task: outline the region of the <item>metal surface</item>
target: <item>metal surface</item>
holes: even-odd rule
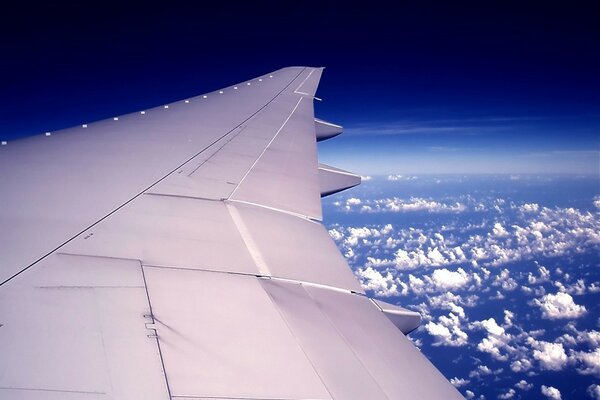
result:
[[[421,323],[421,317],[419,313],[379,300],[371,299],[371,300],[400,331],[406,335],[418,328]]]
[[[210,272],[144,267],[154,315],[157,321],[156,328],[161,342],[172,395],[225,398],[275,398],[326,399],[330,397],[312,366],[271,301],[255,277]]]
[[[169,398],[156,339],[148,336],[155,333],[146,326],[150,312],[140,263],[132,261],[54,254],[24,273],[18,280],[13,280],[0,287],[0,399],[80,399],[130,399],[134,398],[155,399]]]
[[[321,141],[329,139],[335,137],[339,135],[343,132],[343,127],[320,119],[315,118],[315,128],[317,141]]]
[[[357,176],[328,166],[318,166],[316,145],[317,131],[312,104],[322,68],[290,67],[211,93],[137,113],[8,143],[0,151],[0,398],[21,399],[279,399],[389,399],[396,398],[453,399],[461,396],[392,323],[399,310],[371,302],[366,296],[322,224],[320,194],[358,183]]]
[[[0,283],[8,279],[78,235],[123,205],[162,182],[166,177],[175,175],[183,168],[200,163],[218,148],[234,130],[255,117],[264,118],[263,111],[278,113],[275,99],[287,102],[297,101],[281,94],[286,90],[292,92],[301,85],[312,71],[301,68],[289,68],[248,81],[254,85],[239,84],[239,89],[224,88],[221,95],[217,91],[189,99],[189,103],[181,101],[147,110],[144,114],[136,113],[120,116],[118,122],[111,119],[86,124],[86,129],[79,126],[56,132],[49,138],[42,135],[12,142],[0,149],[0,185],[3,189],[0,199],[0,263]],[[275,128],[271,127],[267,134],[272,135]],[[224,185],[216,179],[215,185]]]
[[[321,194],[321,197],[323,197],[334,194],[361,184],[361,177],[357,175],[341,169],[324,164],[319,164],[318,170],[319,172],[319,182]]]

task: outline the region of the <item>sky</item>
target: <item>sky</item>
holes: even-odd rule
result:
[[[326,66],[318,94],[324,101],[315,103],[316,115],[346,127],[346,135],[320,145],[320,160],[364,174],[413,173],[558,173],[586,175],[599,173],[600,94],[600,54],[597,50],[600,31],[590,2],[556,6],[545,4],[443,4],[429,3],[389,5],[374,3],[362,6],[300,3],[285,6],[266,3],[207,5],[176,3],[158,6],[147,3],[66,5],[56,3],[3,10],[0,74],[0,140],[10,140],[129,112],[207,92],[289,65]]]

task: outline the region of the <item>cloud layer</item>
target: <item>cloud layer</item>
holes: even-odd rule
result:
[[[351,197],[333,204],[343,213],[384,213],[446,216],[443,224],[400,225],[390,224],[359,226],[331,225],[329,232],[347,258],[366,291],[378,297],[399,298],[399,303],[422,314],[423,324],[412,338],[419,346],[426,342],[435,347],[472,348],[478,355],[477,366],[464,376],[456,376],[450,381],[469,398],[477,398],[476,387],[492,377],[507,374],[516,380],[495,395],[500,399],[526,398],[525,392],[532,391],[551,399],[559,399],[563,396],[555,386],[530,383],[528,379],[543,372],[573,371],[583,376],[600,377],[600,331],[577,328],[576,322],[590,316],[588,305],[580,302],[584,295],[600,293],[600,282],[597,275],[576,275],[564,267],[548,267],[547,262],[555,266],[557,260],[563,260],[566,265],[580,255],[597,254],[600,250],[600,213],[568,207],[545,207],[533,202],[516,203],[499,197],[479,199],[469,196],[451,198],[385,197],[374,199]],[[475,312],[483,303],[498,302],[504,303],[515,296],[525,299],[521,308],[512,307],[483,318]],[[530,321],[541,320],[553,323],[552,331],[534,328]],[[587,390],[588,397],[600,396],[598,387],[590,386]],[[406,179],[390,175],[389,180]],[[453,219],[452,215],[460,215],[462,219]]]

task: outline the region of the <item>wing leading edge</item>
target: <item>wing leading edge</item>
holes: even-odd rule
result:
[[[320,197],[357,184],[358,176],[317,162],[316,140],[338,135],[340,127],[314,118],[313,103],[322,68],[291,67],[191,99],[53,134],[11,143],[0,150],[0,184],[6,188],[1,197],[0,331],[0,396],[21,399],[196,399],[219,398],[254,399],[388,399],[403,398],[444,399],[463,398],[403,334],[418,325],[418,314],[367,298],[322,223]]]

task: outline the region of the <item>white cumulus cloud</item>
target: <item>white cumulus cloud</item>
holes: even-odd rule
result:
[[[469,376],[471,378],[478,378],[482,376],[489,375],[491,375],[493,372],[490,368],[485,365],[480,365],[474,370],[470,371]]]
[[[583,375],[591,375],[600,378],[600,348],[597,348],[592,351],[588,352],[582,351],[572,351],[570,356],[570,360],[576,364],[576,368],[579,373]]]
[[[537,212],[539,208],[539,205],[535,203],[524,203],[523,205],[519,207],[519,210],[523,212]]]
[[[468,334],[462,330],[460,317],[450,312],[448,316],[443,315],[439,317],[437,323],[432,321],[428,322],[425,326],[426,331],[433,337],[435,346],[443,345],[448,346],[463,346],[468,344]]]
[[[435,270],[431,275],[431,280],[436,287],[447,290],[448,289],[453,289],[460,288],[468,284],[470,277],[462,268],[458,268],[455,272],[444,268]]]
[[[558,389],[551,386],[547,386],[543,385],[541,387],[541,393],[547,397],[548,399],[557,400],[561,400],[562,398],[561,393]]]
[[[587,389],[587,393],[589,397],[595,400],[600,400],[600,385],[596,384],[591,384]]]
[[[573,297],[567,293],[561,292],[554,294],[548,294],[539,299],[534,299],[533,303],[538,306],[539,306],[542,312],[542,317],[548,319],[578,318],[584,315],[587,311],[585,306],[581,306],[574,303]]]
[[[487,332],[487,336],[483,338],[477,346],[477,349],[482,352],[488,353],[497,360],[502,361],[508,361],[508,354],[513,354],[517,349],[510,344],[513,339],[512,335],[506,333],[504,327],[498,325],[494,318],[490,318],[486,320],[474,322],[471,327],[475,329],[482,329]]]
[[[525,358],[521,358],[521,359],[516,360],[511,363],[510,367],[513,372],[524,372],[530,370],[532,367],[532,363],[529,359]]]
[[[553,343],[542,341],[536,341],[533,344],[534,348],[532,357],[538,361],[542,370],[549,370],[558,371],[563,369],[566,365],[568,359],[563,346],[562,343]]]
[[[503,400],[511,399],[515,397],[516,392],[514,389],[510,388],[507,392],[499,395],[498,398],[498,399]]]
[[[519,382],[515,384],[515,388],[516,387],[521,390],[526,391],[527,391],[533,388],[533,384],[531,384],[524,380],[520,380]]]
[[[455,377],[450,379],[451,384],[458,388],[459,388],[468,384],[470,381],[463,378],[462,378]]]
[[[388,175],[387,178],[388,181],[409,181],[416,180],[419,178],[416,176],[407,176],[399,174],[395,174],[391,175]]]
[[[368,267],[363,269],[359,269],[356,273],[364,289],[373,291],[376,296],[384,297],[397,296],[400,294],[398,286],[390,272],[388,272],[384,275],[371,267]]]

